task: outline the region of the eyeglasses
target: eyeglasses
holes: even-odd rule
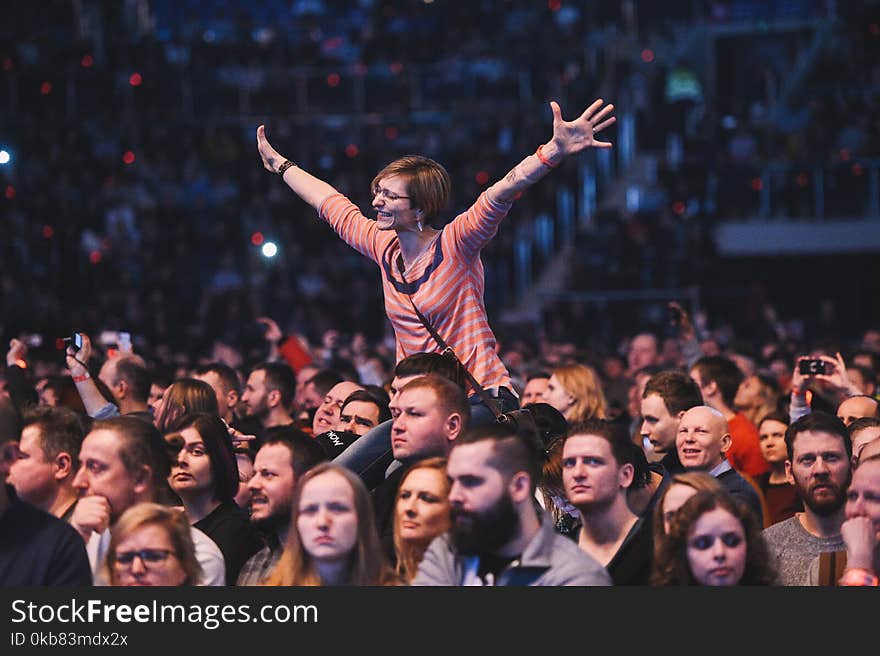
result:
[[[401,195],[396,194],[380,187],[373,187],[372,192],[374,197],[383,197],[389,201],[393,201],[403,199],[409,199],[409,196]]]
[[[132,551],[120,552],[116,554],[115,561],[117,565],[128,566],[132,565],[136,557],[140,558],[144,566],[147,567],[165,562],[169,556],[176,555],[174,551],[165,549],[144,549]]]

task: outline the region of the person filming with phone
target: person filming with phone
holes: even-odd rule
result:
[[[88,414],[95,419],[104,419],[120,415],[133,416],[152,423],[152,416],[148,404],[151,381],[149,373],[142,358],[131,351],[130,339],[119,340],[118,344],[121,348],[104,362],[97,377],[99,382],[106,388],[111,398],[107,398],[89,372],[88,364],[92,354],[92,344],[88,334],[77,333],[67,341],[66,363],[78,391]]]
[[[793,422],[811,412],[814,395],[830,396],[832,406],[836,406],[836,415],[848,426],[857,419],[865,417],[880,417],[880,403],[873,397],[864,395],[856,384],[849,378],[843,356],[838,352],[834,358],[823,354],[813,354],[798,358],[793,371],[790,410],[791,421]]]

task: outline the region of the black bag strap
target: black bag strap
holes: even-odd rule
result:
[[[470,385],[493,414],[496,419],[504,414],[499,405],[474,377],[464,365],[452,349],[439,334],[428,320],[420,311],[415,304],[411,295],[407,293],[408,298],[417,317],[441,349],[441,354],[453,358],[458,364]],[[397,263],[401,277],[406,283],[403,264],[402,255],[398,255]]]

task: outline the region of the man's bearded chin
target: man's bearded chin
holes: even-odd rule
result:
[[[456,507],[451,508],[451,526],[450,533],[453,545],[460,555],[473,555],[490,554],[501,548],[515,537],[519,529],[519,516],[509,494],[502,494],[501,498],[492,507],[479,512],[466,511]]]

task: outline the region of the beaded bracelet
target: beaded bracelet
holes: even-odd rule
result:
[[[288,169],[292,167],[297,166],[295,163],[290,160],[286,160],[280,167],[278,171],[278,175],[282,177],[286,171]]]

